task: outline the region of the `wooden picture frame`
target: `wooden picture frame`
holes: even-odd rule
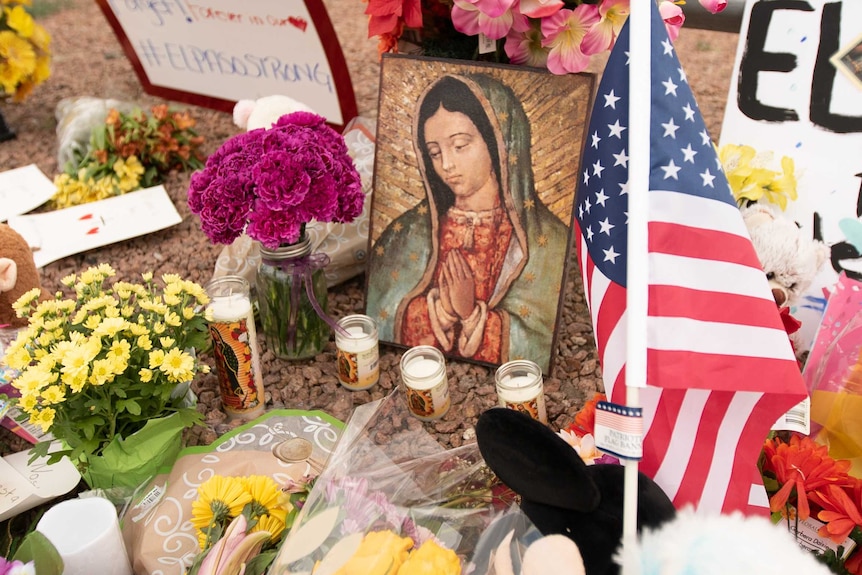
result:
[[[862,91],[862,35],[858,35],[855,39],[833,55],[830,60],[835,67],[840,71],[858,88]]]
[[[434,345],[450,358],[494,366],[516,359],[533,360],[546,375],[551,372],[572,249],[573,210],[582,151],[595,91],[594,74],[555,75],[537,68],[386,54],[382,60],[366,295],[366,313],[377,321],[380,341],[402,347]]]

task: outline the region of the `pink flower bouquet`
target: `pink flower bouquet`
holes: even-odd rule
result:
[[[312,113],[296,112],[282,116],[271,128],[254,130],[231,137],[207,160],[205,168],[192,176],[188,193],[188,203],[192,212],[200,216],[202,230],[215,243],[232,243],[243,231],[269,248],[294,243],[300,239],[304,225],[312,220],[324,222],[349,222],[361,214],[365,197],[361,187],[360,177],[349,155],[343,137],[325,124],[325,118]]]

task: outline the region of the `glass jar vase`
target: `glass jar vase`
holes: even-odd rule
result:
[[[311,254],[311,240],[306,234],[295,243],[271,250],[261,246],[261,261],[257,274],[256,285],[261,325],[267,345],[277,357],[289,360],[307,359],[318,354],[324,349],[330,335],[330,327],[327,321],[327,283],[324,270],[329,261],[328,255],[321,253]]]

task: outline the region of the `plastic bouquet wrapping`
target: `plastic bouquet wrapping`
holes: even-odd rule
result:
[[[828,446],[830,456],[837,459],[846,459],[852,462],[851,474],[862,478],[862,313],[862,282],[851,279],[842,273],[830,298],[804,370],[804,375],[811,397],[812,436],[820,443]]]
[[[484,464],[476,444],[445,450],[425,431],[421,422],[411,416],[401,395],[394,391],[386,398],[358,407],[349,421],[335,450],[313,488],[270,569],[269,574],[310,573],[318,575],[435,573],[441,575],[462,573],[483,533],[493,520],[512,504],[512,494]]]
[[[859,545],[862,540],[862,313],[862,284],[842,274],[829,300],[803,373],[811,396],[811,433],[807,436],[799,432],[777,434],[766,441],[760,464],[774,519],[787,526],[801,546],[810,550],[836,574],[862,574],[862,555]]]

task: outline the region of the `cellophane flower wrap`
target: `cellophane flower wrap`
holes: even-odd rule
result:
[[[230,244],[244,231],[270,249],[294,243],[299,239],[304,225],[311,221],[346,223],[360,215],[365,197],[362,191],[360,177],[350,157],[343,137],[327,125],[324,118],[313,113],[296,112],[282,116],[270,129],[261,128],[237,135],[227,140],[207,161],[204,169],[193,174],[188,193],[188,203],[192,212],[200,216],[202,229],[212,242]]]
[[[809,436],[799,431],[778,433],[765,442],[760,465],[774,518],[796,533],[800,544],[810,549],[836,573],[862,574],[862,552],[858,546],[862,541],[862,430],[858,422],[862,420],[862,313],[862,283],[841,274],[829,299],[803,371],[810,394],[811,427]]]
[[[41,442],[33,449],[34,457],[49,455],[52,463],[67,454],[85,475],[88,466],[113,445],[154,424],[156,418],[172,417],[180,430],[200,420],[189,384],[198,372],[209,372],[208,366],[199,362],[196,352],[209,344],[204,307],[209,299],[201,286],[171,273],[162,276],[163,288],[154,280],[152,272],[143,274],[143,284],[119,281],[107,286],[107,280],[116,274],[109,264],[102,264],[63,278],[62,283],[74,293],[66,298],[61,290],[51,299],[39,301],[39,288],[26,292],[13,306],[20,317],[28,317],[28,324],[6,351],[5,362],[21,373],[11,382],[19,391],[18,407],[37,425],[62,443],[62,447],[48,441]]]
[[[349,421],[336,448],[316,482],[268,572],[273,575],[311,571],[319,561],[322,572],[344,575],[349,573],[410,575],[419,573],[460,574],[470,558],[481,535],[492,521],[510,507],[515,497],[485,465],[475,443],[445,450],[408,411],[402,395],[396,391],[383,399],[358,407]]]

